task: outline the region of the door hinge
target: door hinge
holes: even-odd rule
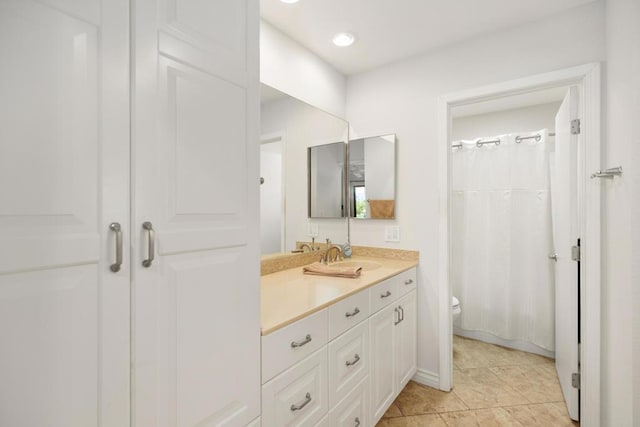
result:
[[[581,377],[580,373],[572,373],[572,387],[578,389],[580,389],[580,383]]]
[[[581,123],[580,119],[575,119],[571,121],[571,134],[576,135],[581,133]]]
[[[571,251],[571,256],[573,261],[580,261],[581,255],[580,246],[572,246]]]

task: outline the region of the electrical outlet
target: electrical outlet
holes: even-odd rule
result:
[[[385,227],[385,241],[390,242],[399,242],[400,240],[400,231],[399,226],[389,226]]]

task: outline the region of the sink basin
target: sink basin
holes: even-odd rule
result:
[[[338,267],[362,267],[362,270],[365,271],[374,270],[382,266],[381,264],[371,261],[362,260],[360,261],[351,260],[349,261],[341,261],[330,264],[330,265]]]

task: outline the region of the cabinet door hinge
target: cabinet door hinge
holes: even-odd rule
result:
[[[572,387],[578,389],[580,389],[580,383],[581,377],[580,373],[572,373]]]
[[[571,256],[573,261],[580,261],[581,259],[581,255],[580,246],[572,246],[571,251]]]
[[[571,121],[571,134],[576,135],[581,133],[581,123],[580,119],[575,119]]]

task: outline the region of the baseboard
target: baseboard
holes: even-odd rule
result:
[[[429,371],[422,369],[418,369],[412,379],[414,381],[420,384],[428,386],[436,389],[440,389],[440,381],[439,374]]]

